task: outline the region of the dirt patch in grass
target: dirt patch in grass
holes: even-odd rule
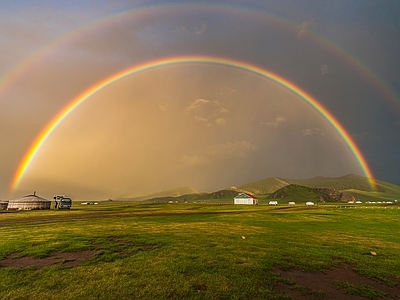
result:
[[[43,267],[50,266],[76,267],[80,265],[82,261],[87,260],[93,258],[95,251],[91,250],[85,250],[87,251],[73,252],[53,252],[50,256],[43,258],[35,258],[31,256],[21,257],[16,257],[16,254],[13,254],[0,261],[0,268],[11,268],[30,267],[34,267],[38,269]]]
[[[352,266],[343,263],[336,268],[322,272],[318,272],[312,273],[299,270],[282,270],[278,268],[274,268],[274,273],[284,279],[275,286],[275,290],[281,294],[300,300],[321,299],[319,300],[338,299],[358,300],[365,299],[400,299],[400,289],[399,285],[392,287],[377,282],[371,279],[366,278],[354,272]]]

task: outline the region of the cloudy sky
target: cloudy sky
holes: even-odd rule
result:
[[[201,191],[212,191],[273,176],[294,179],[321,176],[337,177],[351,173],[365,176],[365,170],[343,136],[326,116],[291,89],[247,68],[216,62],[232,60],[281,77],[297,89],[308,93],[334,117],[357,146],[375,178],[400,184],[400,168],[400,1],[360,0],[177,1],[90,0],[86,1],[22,0],[0,2],[0,199],[8,199],[36,191],[42,196],[49,197],[56,193],[69,195],[77,199],[111,198],[128,195],[137,195],[189,185]],[[56,116],[81,94],[120,71],[142,65],[152,66],[113,82],[88,97],[60,121],[46,137],[22,173],[18,175],[18,170],[32,146]],[[202,56],[205,62],[187,61],[179,63],[179,57]],[[178,63],[159,65],[150,62],[173,58]]]

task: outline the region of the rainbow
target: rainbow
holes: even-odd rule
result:
[[[167,57],[149,61],[129,67],[110,76],[98,82],[77,96],[71,101],[60,111],[53,118],[45,127],[36,138],[22,159],[14,175],[10,188],[12,192],[17,188],[34,158],[46,141],[61,123],[75,110],[85,101],[108,86],[126,77],[145,71],[165,66],[184,64],[213,64],[229,66],[253,73],[269,79],[288,89],[303,99],[316,110],[330,123],[343,139],[359,164],[365,175],[369,180],[371,187],[376,191],[376,187],[372,173],[366,161],[358,147],[344,128],[327,109],[322,106],[318,101],[305,91],[291,82],[280,76],[267,70],[248,63],[226,58],[205,56],[180,56],[178,57]]]

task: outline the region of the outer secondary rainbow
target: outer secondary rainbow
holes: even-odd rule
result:
[[[10,187],[12,191],[17,188],[31,163],[42,146],[57,127],[65,119],[81,104],[89,98],[103,89],[117,81],[140,72],[164,66],[182,64],[199,64],[199,63],[223,65],[234,67],[245,71],[254,73],[267,78],[290,90],[295,94],[299,96],[315,109],[330,123],[343,139],[358,162],[365,175],[369,180],[371,187],[376,191],[376,185],[373,179],[372,173],[366,161],[358,147],[344,128],[328,110],[319,103],[316,99],[296,85],[282,77],[265,69],[259,67],[248,63],[221,57],[199,56],[180,56],[176,57],[167,57],[149,61],[135,65],[116,73],[102,80],[80,94],[67,104],[45,127],[36,138],[22,159],[15,173]]]
[[[159,15],[171,14],[175,15],[179,13],[192,12],[201,13],[228,13],[234,15],[246,15],[250,20],[265,21],[269,22],[274,26],[290,31],[294,33],[299,31],[299,26],[283,18],[272,15],[260,10],[252,9],[248,7],[239,5],[234,5],[201,3],[199,4],[189,3],[181,4],[167,4],[138,7],[134,9],[122,11],[87,23],[66,34],[55,39],[42,47],[27,57],[3,75],[0,79],[0,94],[15,82],[22,75],[26,73],[28,69],[32,68],[45,59],[50,51],[54,51],[78,37],[84,34],[90,34],[90,32],[96,30],[101,31],[106,27],[112,25],[115,20],[124,21],[132,19],[137,20],[145,19],[151,16],[155,18]],[[306,38],[341,60],[353,68],[372,85],[376,87],[394,107],[398,113],[400,110],[400,101],[398,93],[359,59],[344,49],[323,37],[314,33],[310,30],[306,30],[302,38]]]

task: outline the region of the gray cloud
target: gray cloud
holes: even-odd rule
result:
[[[196,28],[196,34],[199,35],[205,32],[207,28],[207,26],[204,22],[201,27],[202,28]]]

